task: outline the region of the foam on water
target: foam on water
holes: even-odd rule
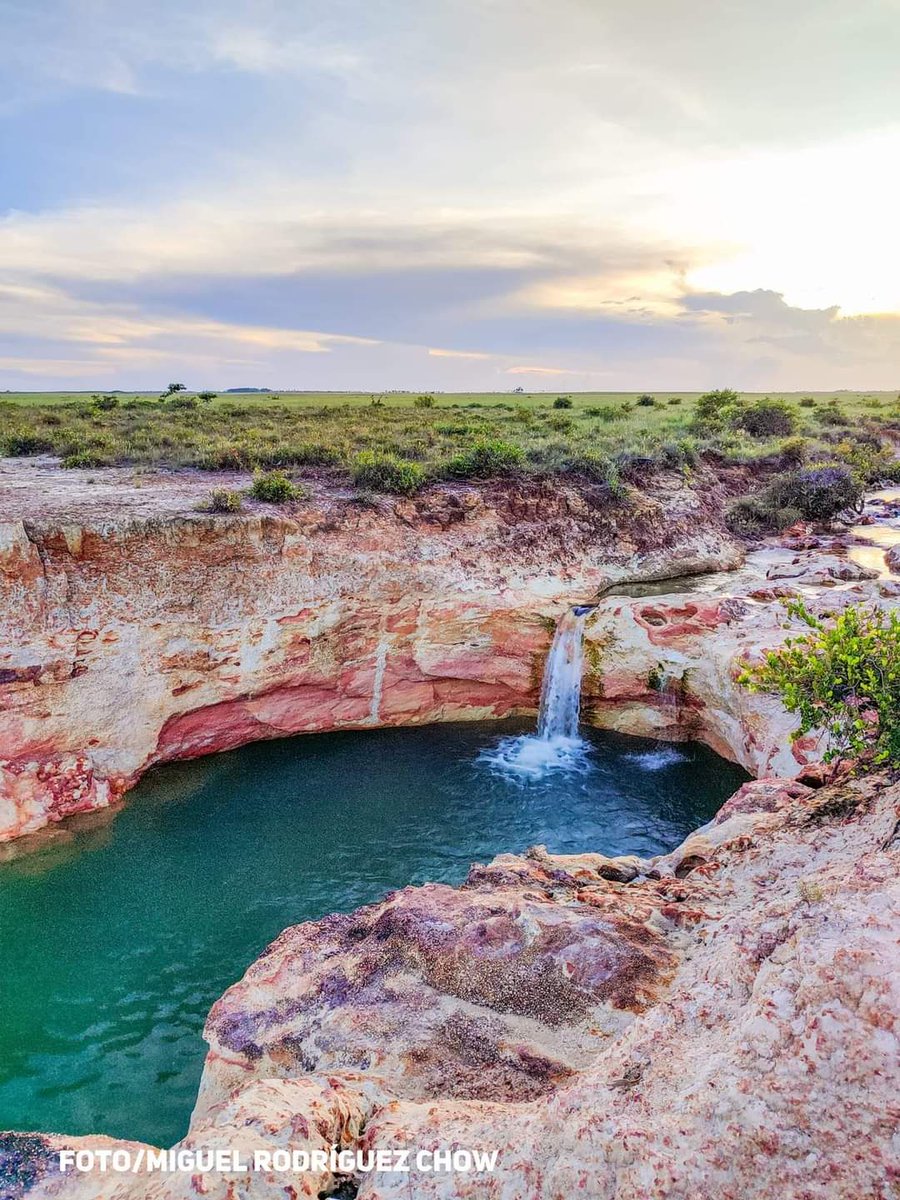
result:
[[[687,756],[672,747],[666,747],[658,750],[636,753],[624,754],[623,759],[634,764],[639,769],[645,771],[657,771],[687,761]]]
[[[496,773],[519,778],[524,781],[539,779],[552,772],[584,773],[590,768],[590,747],[582,738],[559,735],[549,738],[530,735],[503,738],[493,747],[487,748],[480,753],[477,760]]]

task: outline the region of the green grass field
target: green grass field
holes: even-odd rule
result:
[[[576,410],[601,404],[635,403],[640,392],[520,392],[430,393],[437,408],[514,405],[540,409],[550,405],[560,395],[569,396]],[[267,393],[218,393],[211,403],[215,406],[231,403],[249,403],[262,407],[274,403],[304,407],[340,407],[346,405],[370,405],[374,395],[380,398],[384,406],[401,408],[413,406],[417,393],[405,392],[334,392],[275,391]],[[740,393],[749,403],[766,397],[795,402],[808,395],[818,403],[837,402],[849,412],[864,412],[898,405],[898,392],[798,392]],[[92,396],[104,394],[93,389],[80,392],[0,392],[0,403],[42,406],[89,402]],[[686,407],[695,403],[701,392],[654,392],[655,399],[662,405],[680,398]],[[158,398],[158,392],[114,392],[121,404],[130,400],[151,401]]]
[[[410,493],[434,477],[481,478],[513,470],[546,473],[574,472],[614,481],[638,465],[689,466],[705,455],[732,462],[770,461],[787,452],[795,461],[858,461],[863,442],[875,447],[888,426],[900,427],[900,401],[895,393],[730,394],[726,408],[709,420],[698,393],[659,393],[651,397],[627,393],[484,393],[416,395],[408,393],[234,393],[200,399],[186,390],[166,397],[143,393],[0,393],[0,454],[9,455],[57,454],[65,467],[199,468],[204,469],[285,470],[299,476],[312,470],[326,471],[366,488]]]

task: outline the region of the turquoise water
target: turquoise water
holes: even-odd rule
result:
[[[543,842],[557,852],[654,853],[670,849],[690,830],[706,820],[747,775],[698,745],[661,752],[653,742],[585,730],[590,750],[581,772],[526,779],[506,776],[478,757],[509,736],[533,727],[529,721],[299,736],[159,769],[144,778],[117,814],[96,814],[69,825],[38,851],[0,865],[0,1127],[77,1134],[100,1132],[169,1146],[185,1133],[203,1062],[202,1024],[211,1004],[284,926],[375,900],[390,888],[429,880],[460,882],[471,863]]]

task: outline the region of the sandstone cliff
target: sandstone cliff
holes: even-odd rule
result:
[[[311,501],[283,509],[257,504],[238,516],[213,516],[196,510],[214,481],[203,475],[159,475],[135,480],[129,472],[61,472],[13,461],[0,474],[0,777],[0,840],[21,835],[67,815],[111,803],[152,763],[229,748],[252,740],[306,731],[507,715],[533,710],[553,622],[565,604],[589,599],[610,582],[735,566],[743,553],[719,528],[713,480],[690,490],[676,476],[659,478],[652,493],[616,501],[601,486],[545,482],[437,488],[416,499],[365,502],[321,489]]]

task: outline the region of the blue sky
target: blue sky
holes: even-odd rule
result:
[[[157,387],[176,377],[195,387],[490,389],[900,388],[900,241],[895,232],[900,173],[899,0],[756,0],[628,0],[269,0],[180,3],[95,0],[0,0],[0,389]]]

